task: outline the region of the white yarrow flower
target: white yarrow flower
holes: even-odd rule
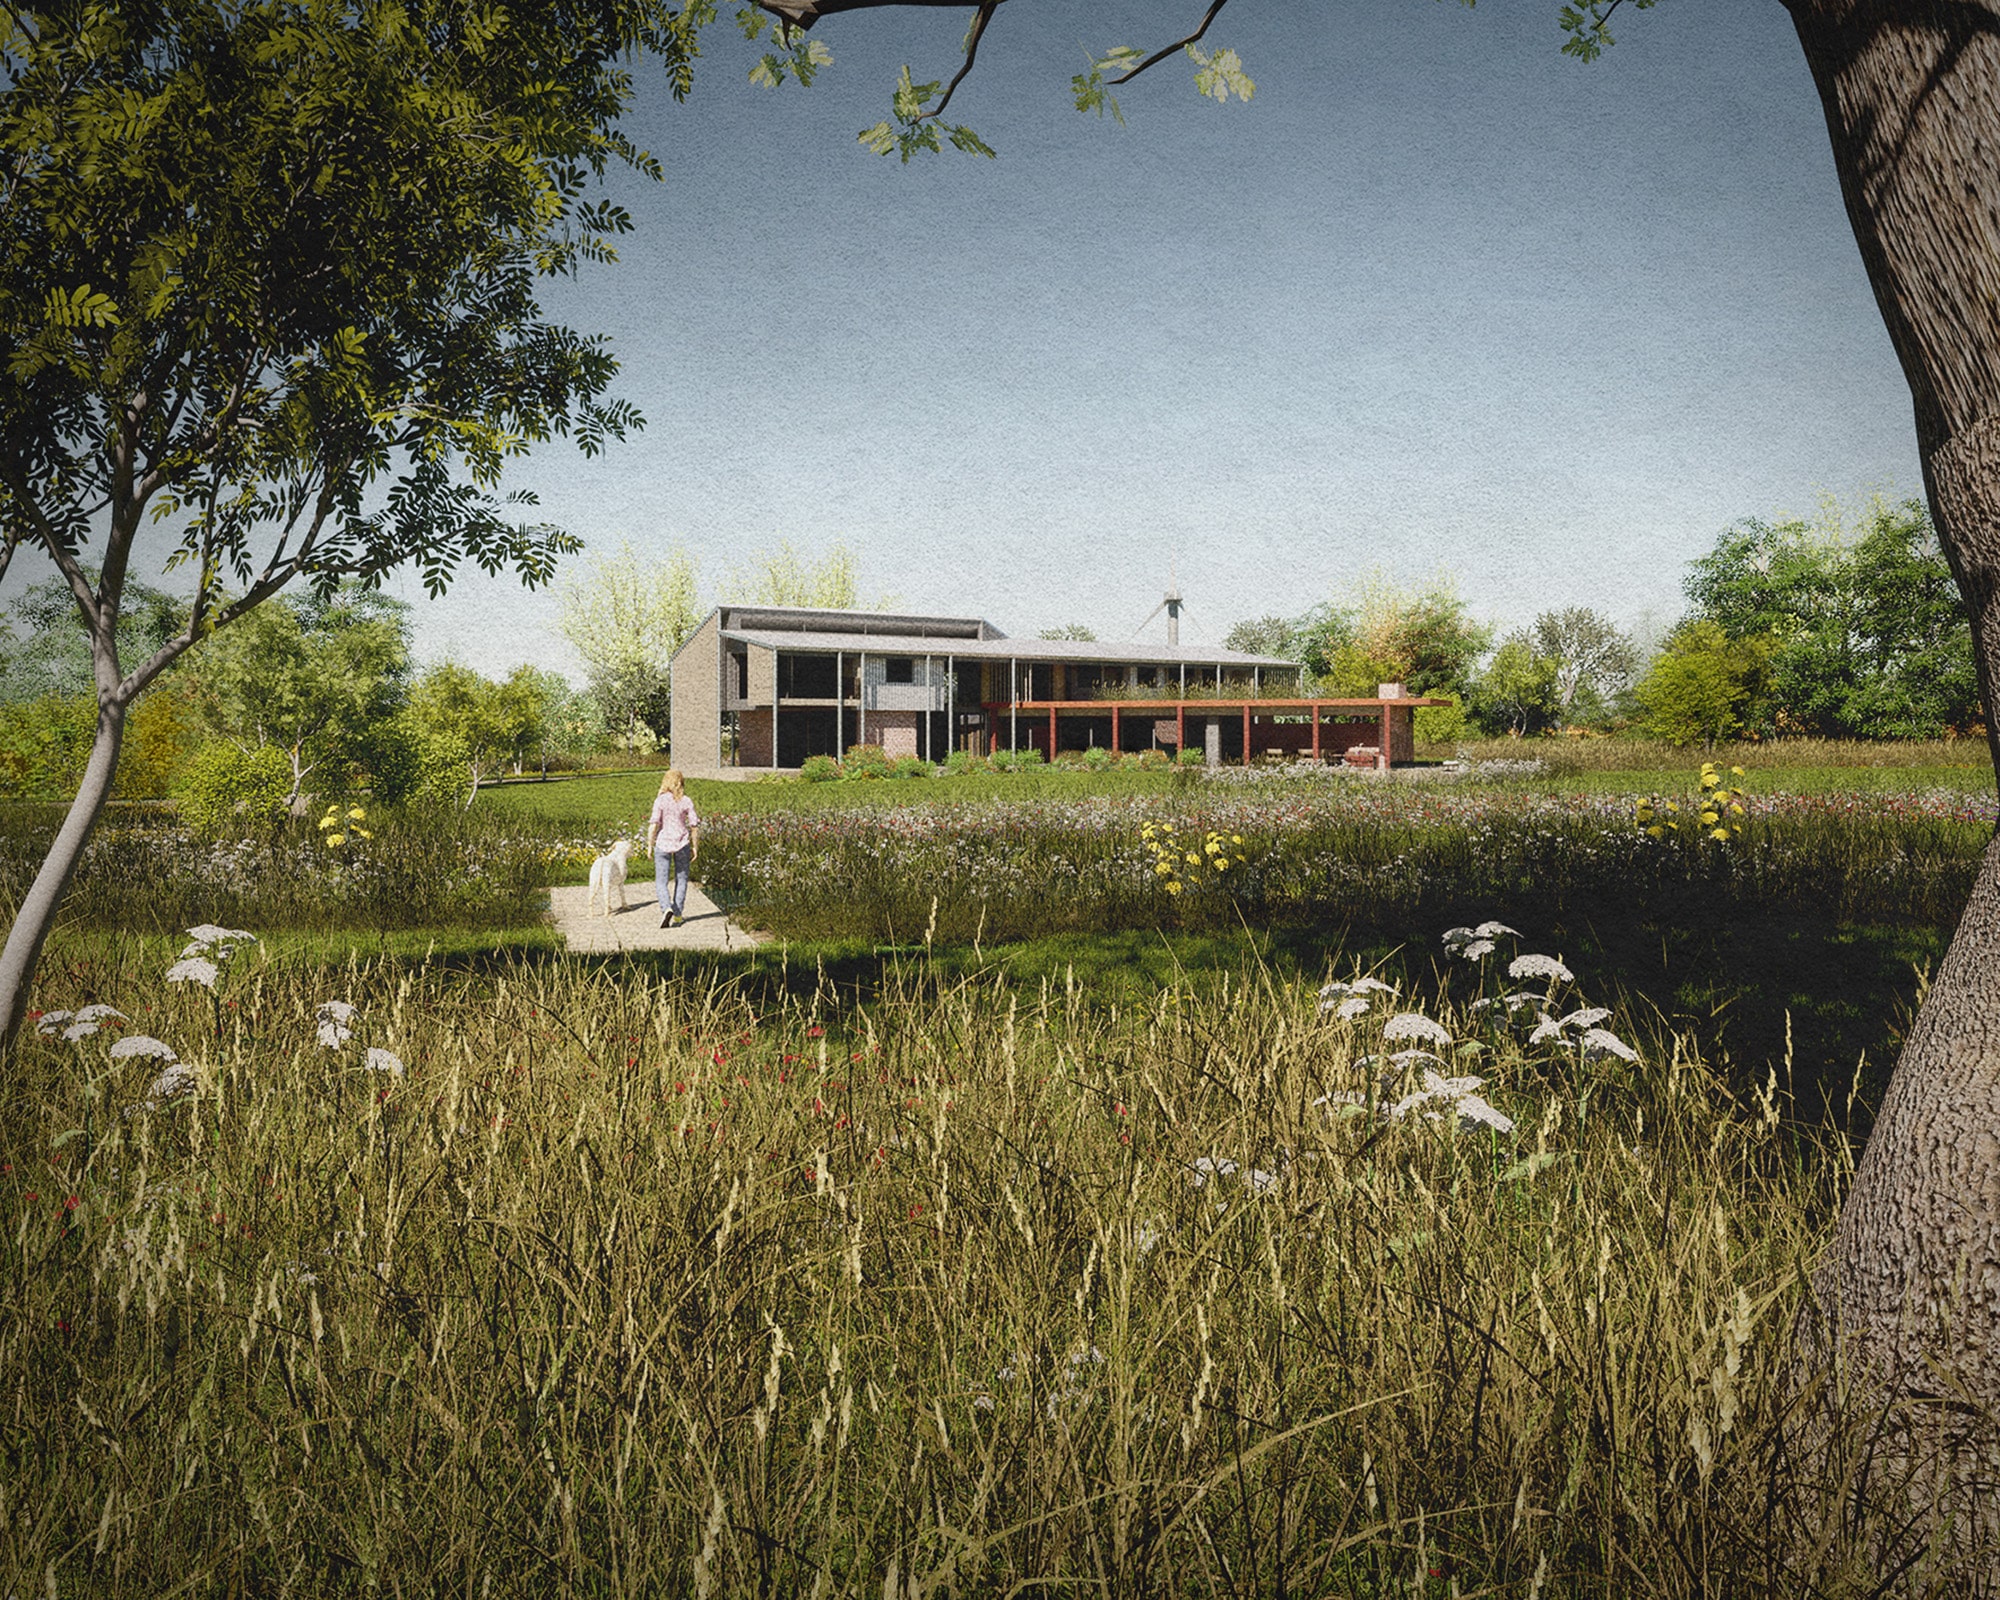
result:
[[[1563,1034],[1563,1023],[1542,1013],[1542,1018],[1529,1036],[1528,1043],[1532,1045],[1546,1042],[1553,1039],[1560,1039]]]
[[[1384,1040],[1410,1039],[1423,1040],[1446,1046],[1453,1044],[1453,1035],[1439,1023],[1417,1013],[1400,1013],[1390,1019],[1384,1026],[1383,1035]]]
[[[1484,1079],[1476,1076],[1446,1078],[1434,1071],[1425,1070],[1423,1089],[1397,1103],[1388,1113],[1394,1120],[1420,1111],[1428,1120],[1437,1121],[1450,1113],[1458,1117],[1460,1132],[1472,1126],[1487,1126],[1504,1133],[1513,1131],[1514,1122],[1474,1092],[1484,1084]]]
[[[1332,1006],[1333,1013],[1339,1020],[1353,1020],[1367,1014],[1370,1008],[1370,1002],[1366,996],[1355,995],[1340,1001],[1336,1004],[1329,1002],[1323,1004],[1322,1009]]]
[[[195,1092],[197,1085],[194,1071],[184,1063],[176,1061],[169,1065],[154,1081],[148,1091],[147,1105],[149,1109],[164,1101]]]
[[[1519,937],[1518,930],[1497,921],[1490,920],[1482,922],[1471,931],[1478,937],[1491,939],[1500,936]]]
[[[146,1035],[128,1035],[113,1043],[108,1053],[110,1059],[116,1060],[140,1057],[156,1058],[171,1063],[178,1060],[177,1053],[168,1045],[162,1041]]]
[[[1560,1020],[1561,1027],[1592,1028],[1612,1015],[1608,1007],[1588,1007],[1576,1010],[1563,1016]]]
[[[1477,960],[1492,952],[1495,947],[1492,939],[1485,930],[1501,926],[1489,923],[1477,928],[1455,927],[1446,931],[1442,938],[1449,952],[1464,959]]]
[[[316,1011],[318,1041],[327,1048],[336,1049],[345,1044],[352,1034],[351,1022],[355,1014],[355,1007],[350,1003],[338,999],[321,1003]]]
[[[174,964],[166,972],[166,981],[170,983],[194,982],[213,990],[219,974],[219,969],[213,961],[199,955],[185,956]]]
[[[1238,1170],[1238,1163],[1231,1159],[1203,1156],[1196,1159],[1189,1168],[1192,1185],[1197,1188],[1205,1186],[1211,1176],[1221,1177],[1232,1175]]]
[[[182,952],[183,957],[199,954],[213,948],[226,959],[240,945],[257,942],[257,936],[249,931],[228,929],[212,924],[202,924],[187,930],[191,942]]]
[[[1568,981],[1573,979],[1573,974],[1563,963],[1555,958],[1539,954],[1529,954],[1516,957],[1508,966],[1509,976],[1515,978],[1545,977],[1558,981]]]
[[[67,1010],[57,1010],[45,1013],[37,1022],[37,1032],[46,1037],[53,1036],[62,1030],[73,1018],[73,1013]]]
[[[1583,1034],[1581,1043],[1587,1053],[1607,1053],[1627,1062],[1636,1063],[1639,1059],[1637,1052],[1614,1034],[1602,1028],[1592,1027]]]
[[[372,1047],[367,1051],[365,1065],[368,1070],[386,1072],[399,1077],[405,1074],[404,1064],[399,1057],[385,1049]]]

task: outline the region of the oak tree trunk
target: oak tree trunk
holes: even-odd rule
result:
[[[1786,0],[1822,99],[1843,194],[1868,274],[1911,390],[1930,511],[1970,616],[1989,738],[2000,761],[1995,692],[2000,680],[2000,0]],[[1969,905],[1900,1056],[1816,1287],[1853,1374],[1877,1394],[1954,1422],[1977,1476],[1990,1466],[2000,1415],[2000,841],[1988,847]]]

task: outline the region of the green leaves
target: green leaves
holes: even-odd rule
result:
[[[1586,0],[1581,4],[1564,4],[1560,12],[1560,26],[1567,36],[1561,48],[1563,53],[1584,62],[1593,61],[1615,42],[1608,28],[1608,18],[1625,0]],[[1649,9],[1656,0],[1629,0],[1635,9]]]
[[[860,131],[856,139],[866,148],[879,155],[897,154],[905,164],[918,152],[939,153],[947,140],[955,150],[993,158],[996,153],[970,126],[941,124],[925,108],[944,86],[939,80],[917,85],[912,81],[908,65],[903,65],[892,103],[894,122],[885,121]]]
[[[802,86],[809,87],[819,69],[832,63],[833,53],[824,43],[800,33],[793,33],[790,51],[782,54],[767,51],[750,70],[749,80],[760,87],[775,88],[781,85],[788,76],[796,79]]]
[[[1089,72],[1072,78],[1074,103],[1079,112],[1096,112],[1101,118],[1107,110],[1121,126],[1123,119],[1116,97],[1110,94],[1105,83],[1106,73],[1122,76],[1134,70],[1145,58],[1144,51],[1128,46],[1119,46],[1110,50],[1101,58],[1091,60]]]
[[[1232,94],[1246,103],[1254,97],[1255,84],[1242,69],[1236,50],[1224,48],[1205,55],[1196,44],[1186,46],[1186,54],[1201,70],[1196,74],[1195,83],[1198,93],[1226,105]]]

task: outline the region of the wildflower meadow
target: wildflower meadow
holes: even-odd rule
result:
[[[215,842],[139,813],[108,831],[48,960],[0,1112],[1,1593],[363,1595],[1854,1596],[1948,1591],[1945,1555],[1905,1531],[1960,1511],[1951,1474],[1879,1456],[1836,1371],[1801,1367],[1794,1332],[1866,1123],[1866,1063],[1809,1104],[1782,1049],[1733,1058],[1575,929],[1629,901],[1640,918],[1950,921],[1992,811],[1949,790],[1780,793],[1723,764],[1615,795],[1503,783],[1165,782],[1156,788],[799,808],[702,791],[708,888],[773,942],[740,958],[574,957],[531,942],[537,885],[577,880],[624,819],[496,808],[444,823],[345,801],[269,834]],[[451,962],[299,942],[375,916],[487,941]],[[19,884],[39,822],[22,812],[0,834],[0,883]],[[1166,974],[1126,958],[1137,938],[1175,954]]]

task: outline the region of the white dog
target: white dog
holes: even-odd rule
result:
[[[620,912],[626,908],[625,889],[629,859],[635,846],[631,839],[622,839],[607,853],[596,858],[590,869],[586,915],[590,914],[602,893],[605,917],[611,915],[611,896],[616,892]]]

